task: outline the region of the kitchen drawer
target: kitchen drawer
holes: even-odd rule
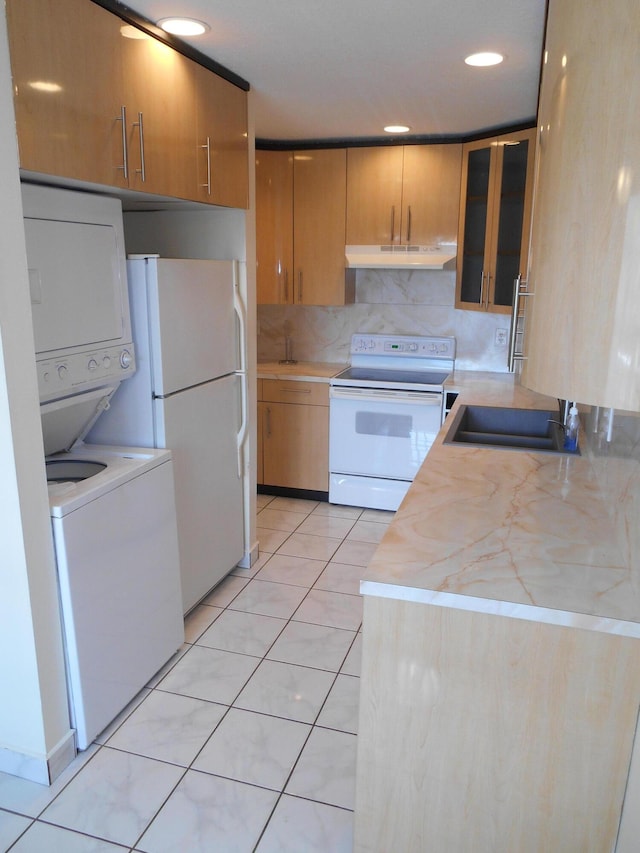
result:
[[[313,382],[290,380],[268,380],[263,380],[261,399],[266,402],[292,403],[323,406],[329,406],[329,384],[324,382]]]

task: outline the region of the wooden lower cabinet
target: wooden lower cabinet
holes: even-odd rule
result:
[[[263,380],[262,400],[258,402],[258,482],[262,485],[323,492],[328,492],[328,433],[329,429],[328,384],[291,380]]]
[[[627,780],[640,698],[638,639],[596,631],[414,602],[365,595],[358,743],[354,852],[383,853],[390,851],[436,851],[517,853],[599,853],[614,850]]]

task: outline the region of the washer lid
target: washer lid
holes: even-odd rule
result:
[[[40,405],[45,456],[65,450],[69,450],[74,444],[85,436],[103,411],[108,408],[109,400],[120,383],[115,384]]]

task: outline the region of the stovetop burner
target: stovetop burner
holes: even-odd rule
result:
[[[342,371],[330,381],[332,386],[375,388],[442,392],[445,381],[454,368],[455,348],[455,339],[451,337],[440,337],[357,334],[351,338],[351,366]]]
[[[418,388],[425,388],[437,390],[441,389],[449,374],[448,372],[440,372],[420,370],[401,370],[367,367],[349,367],[333,378],[332,384],[341,384],[352,383],[363,386],[372,387],[385,387],[396,386]]]

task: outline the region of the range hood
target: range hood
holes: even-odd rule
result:
[[[442,243],[435,246],[405,245],[347,245],[345,249],[345,260],[347,268],[358,269],[395,269],[428,270],[455,270],[457,243]]]

